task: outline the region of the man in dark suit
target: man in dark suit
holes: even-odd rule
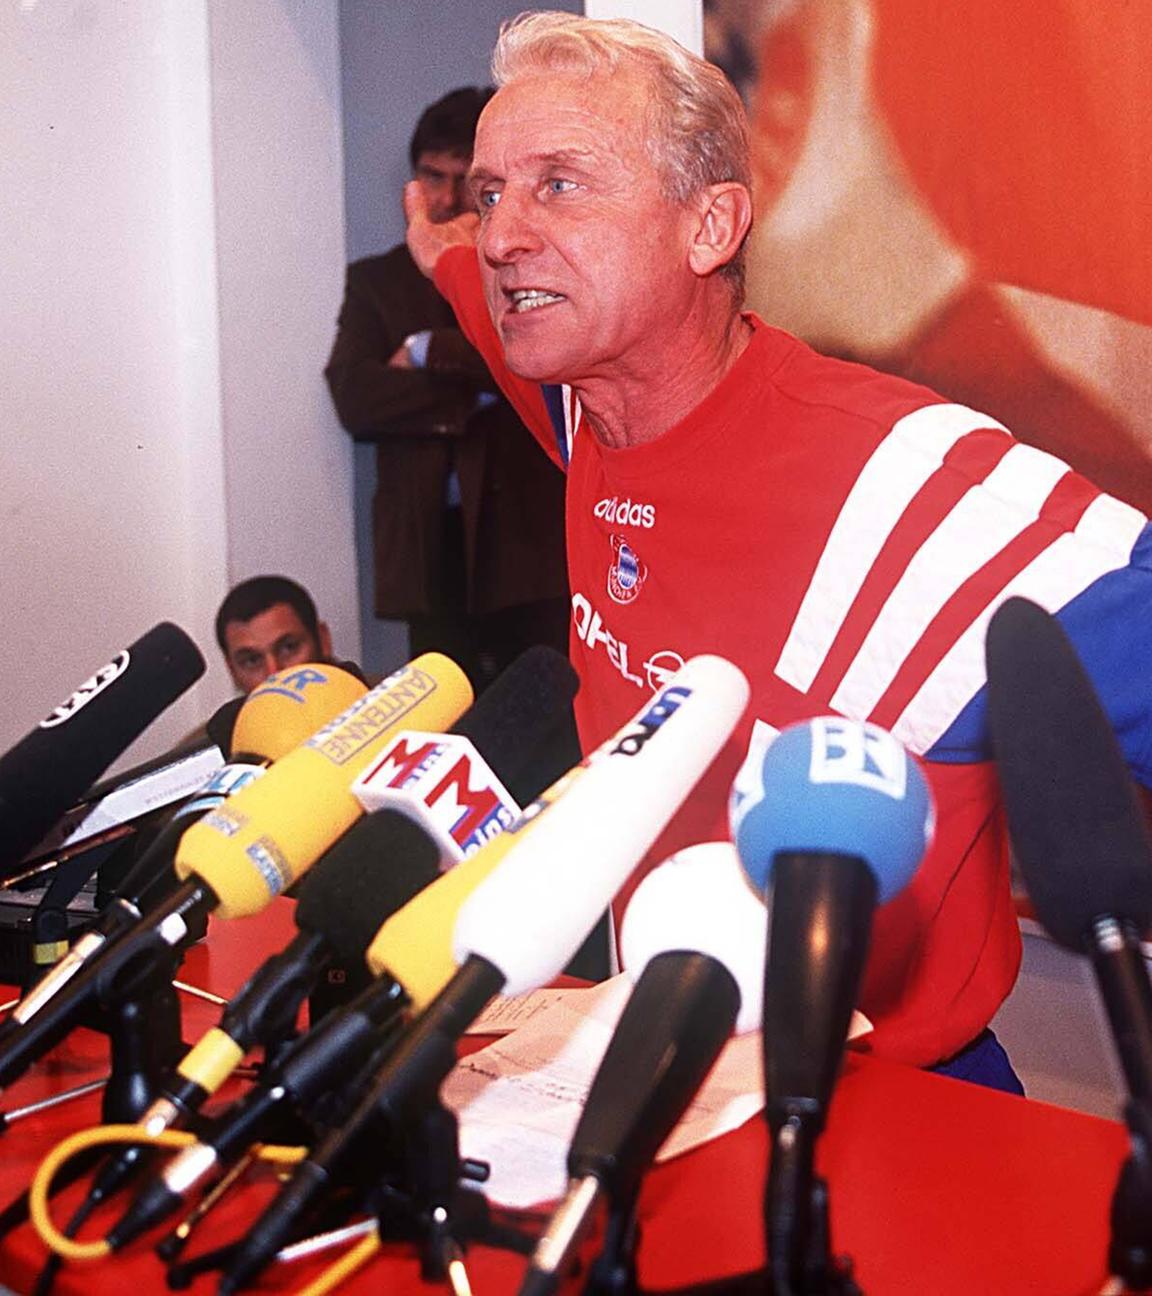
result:
[[[376,615],[409,621],[411,654],[436,649],[459,661],[479,690],[529,644],[542,642],[566,650],[568,606],[563,537],[563,476],[554,468],[496,388],[480,356],[458,330],[452,310],[416,268],[404,243],[386,253],[350,264],[337,335],[325,373],[341,424],[355,439],[377,443],[377,479],[374,509]],[[410,143],[410,161],[434,220],[447,221],[463,213],[469,204],[464,183],[470,163],[476,121],[492,90],[467,87],[451,92],[423,112]]]

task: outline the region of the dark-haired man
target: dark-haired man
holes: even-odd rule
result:
[[[464,338],[447,303],[415,266],[405,245],[350,264],[337,335],[325,374],[341,424],[356,440],[377,443],[377,480],[373,511],[376,615],[408,621],[411,656],[430,650],[445,652],[462,666],[478,691],[528,646],[544,642],[564,652],[567,639],[567,598],[562,519],[563,480],[499,392],[479,354]],[[430,220],[445,224],[471,206],[465,188],[477,120],[492,91],[464,86],[439,99],[422,114],[410,143],[410,163]]]
[[[268,575],[254,577],[235,586],[224,599],[216,618],[216,637],[235,685],[246,696],[270,675],[289,666],[328,660],[331,656],[331,638],[328,626],[319,619],[313,599],[301,585],[283,576]]]

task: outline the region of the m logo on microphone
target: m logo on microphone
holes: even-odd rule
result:
[[[814,784],[834,783],[855,785],[877,791],[896,800],[904,800],[907,782],[907,758],[905,749],[889,732],[875,725],[844,720],[837,717],[817,717],[810,722],[811,738],[810,780]]]
[[[518,815],[518,807],[472,744],[462,736],[422,734],[407,731],[400,734],[373,765],[352,785],[352,793],[368,812],[388,806],[416,819],[440,844],[445,863],[457,862],[506,829]]]

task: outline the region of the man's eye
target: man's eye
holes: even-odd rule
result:
[[[492,208],[498,203],[500,196],[498,191],[489,189],[481,191],[478,198],[478,204],[480,208]]]
[[[547,181],[547,188],[550,193],[561,193],[571,191],[577,187],[576,182],[567,179],[557,178],[552,178]]]

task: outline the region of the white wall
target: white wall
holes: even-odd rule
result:
[[[211,0],[211,32],[214,157],[229,566],[233,580],[273,569],[297,577],[311,590],[332,629],[336,653],[355,659],[360,653],[354,566],[350,446],[334,415],[322,375],[332,338],[345,269],[339,35],[336,4],[311,0]]]
[[[212,642],[212,614],[229,582],[268,566],[291,572],[315,588],[342,654],[359,653],[352,550],[350,455],[328,407],[321,376],[343,261],[336,5],[266,0],[22,0],[0,7],[0,334],[0,524],[2,528],[0,666],[7,701],[0,711],[0,749],[6,748],[112,653],[161,618],[189,630],[210,659],[210,677],[155,724],[133,755],[149,755],[204,718],[230,690]]]
[[[619,17],[639,22],[666,32],[688,49],[698,54],[703,53],[703,17],[701,0],[584,0],[583,11],[587,16],[598,19]]]

